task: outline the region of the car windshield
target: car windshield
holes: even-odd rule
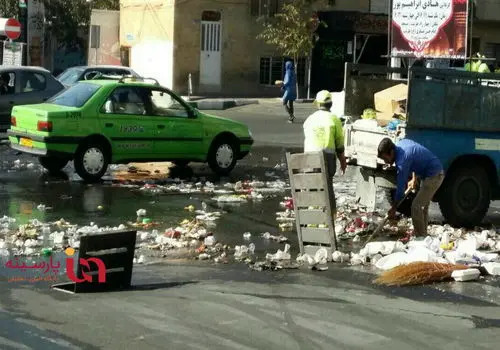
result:
[[[82,107],[96,92],[101,86],[96,84],[84,82],[80,82],[72,86],[56,95],[47,101],[47,103],[70,107]]]
[[[66,70],[57,77],[58,80],[62,83],[67,85],[71,85],[76,83],[84,70],[83,68],[79,68],[73,67],[75,68],[70,68]]]

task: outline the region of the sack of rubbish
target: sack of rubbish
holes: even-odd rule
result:
[[[249,257],[255,253],[255,245],[252,243],[250,243],[249,246],[242,245],[240,246],[236,246],[234,256],[235,260],[243,260]]]
[[[266,254],[266,260],[270,261],[274,261],[291,260],[291,256],[289,252],[290,250],[290,245],[288,244],[286,244],[283,251],[282,250],[278,250],[275,254],[269,254],[271,253]]]
[[[328,257],[328,252],[325,248],[321,248],[316,252],[314,257],[308,254],[300,255],[297,257],[296,261],[299,263],[306,263],[310,266],[319,265],[323,265],[327,263]]]

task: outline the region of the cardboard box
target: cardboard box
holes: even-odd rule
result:
[[[392,121],[394,113],[377,112],[376,115],[376,119],[379,126],[385,127],[391,121]]]
[[[406,114],[402,113],[397,113],[402,117],[396,118],[394,113],[393,113],[376,112],[376,119],[377,121],[379,126],[385,127],[390,122],[394,119],[406,120]]]
[[[405,84],[400,84],[390,88],[380,91],[374,94],[374,102],[376,111],[384,114],[387,113],[391,114],[391,120],[392,118],[392,114],[396,113],[400,114],[405,113],[407,96],[408,96],[408,86]]]

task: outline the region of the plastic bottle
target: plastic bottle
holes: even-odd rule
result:
[[[450,240],[449,234],[446,230],[442,235],[440,245],[441,243],[441,247],[447,247],[449,246]],[[442,248],[444,249],[446,248]]]
[[[51,256],[52,254],[52,249],[50,248],[43,248],[41,251],[41,255],[44,256]]]

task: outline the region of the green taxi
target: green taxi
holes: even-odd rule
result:
[[[54,96],[45,103],[33,105],[15,106],[11,114],[11,128],[7,131],[12,149],[39,156],[40,164],[51,172],[60,171],[70,160],[74,161],[75,170],[82,179],[89,182],[99,181],[106,172],[109,164],[125,164],[131,162],[171,161],[181,167],[191,162],[207,162],[214,173],[223,176],[229,174],[239,160],[248,154],[253,143],[251,132],[244,124],[231,120],[202,113],[167,88],[160,86],[155,79],[122,78],[113,80],[92,80],[78,83]]]

